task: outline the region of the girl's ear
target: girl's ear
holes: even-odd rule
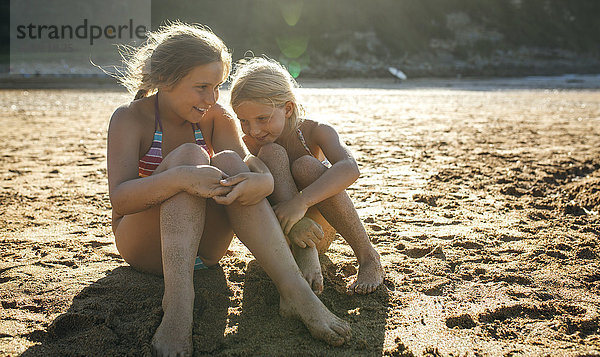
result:
[[[292,101],[287,101],[284,106],[285,110],[285,118],[288,119],[290,118],[294,111],[295,107],[295,103],[291,102]]]

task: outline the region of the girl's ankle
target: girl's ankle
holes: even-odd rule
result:
[[[380,256],[378,252],[371,246],[367,248],[366,248],[356,255],[359,265],[375,261],[379,261],[380,260]]]

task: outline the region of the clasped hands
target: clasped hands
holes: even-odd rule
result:
[[[322,228],[318,223],[305,216],[309,206],[308,207],[302,199],[301,192],[293,198],[287,201],[281,202],[272,207],[285,235],[296,245],[301,248],[314,247],[324,235]],[[272,187],[273,181],[272,176],[267,175],[270,180],[271,188],[266,194],[259,192],[258,188],[265,184],[260,181],[264,179],[261,174],[251,173],[243,173],[221,180],[221,184],[227,187],[233,187],[230,193],[224,196],[216,196],[212,198],[219,204],[229,204],[237,199],[242,205],[250,205],[258,203],[260,200],[272,193]]]
[[[237,202],[243,205],[252,205],[257,203],[272,193],[273,189],[273,179],[270,174],[266,174],[250,172],[244,172],[230,177],[222,171],[213,166],[207,165],[200,165],[193,167],[189,167],[184,174],[184,190],[191,194],[205,198],[211,198],[219,204],[228,205]]]
[[[272,193],[274,183],[271,175],[252,172],[243,172],[230,177],[216,167],[207,165],[191,166],[186,176],[188,184],[184,185],[185,191],[191,194],[206,198],[211,198],[218,204],[227,205],[237,202],[243,205],[254,205]],[[281,225],[283,231],[293,243],[302,248],[313,247],[324,235],[321,226],[305,215],[309,207],[304,203],[301,192],[289,200],[276,204],[273,209]]]

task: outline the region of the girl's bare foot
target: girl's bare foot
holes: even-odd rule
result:
[[[315,247],[300,248],[292,244],[292,252],[298,266],[304,277],[315,294],[320,295],[323,290],[323,278],[317,250]]]
[[[164,313],[163,318],[152,339],[152,356],[191,356],[193,351],[192,336],[193,310],[194,294],[193,290],[187,293],[182,292],[175,298],[163,296],[163,309]]]
[[[373,293],[383,281],[384,277],[384,271],[381,264],[379,254],[373,249],[366,257],[361,259],[358,272],[357,277],[354,283],[352,283],[348,289],[349,293],[366,294]]]
[[[280,315],[283,317],[300,319],[305,325],[313,337],[324,341],[333,346],[338,346],[350,340],[351,336],[351,330],[349,324],[332,313],[322,303],[317,296],[307,291],[300,291],[303,289],[291,289],[289,294],[285,298],[281,293],[280,302]]]

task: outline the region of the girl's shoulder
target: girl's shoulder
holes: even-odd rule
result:
[[[299,127],[301,131],[304,136],[308,141],[317,142],[324,138],[329,136],[332,134],[337,134],[337,131],[328,123],[324,121],[315,120],[311,119],[304,119]]]
[[[310,137],[312,134],[315,128],[322,124],[320,121],[318,121],[311,119],[303,118],[299,126],[298,127],[302,133],[305,137]]]
[[[233,116],[231,114],[225,107],[218,103],[216,103],[210,107],[204,116],[204,119],[206,119],[213,122],[216,120],[226,120],[228,121],[233,120]]]
[[[147,126],[150,125],[154,126],[154,108],[152,104],[154,102],[149,98],[143,98],[120,106],[113,113],[110,120],[109,128],[114,126],[123,127],[136,127],[142,129]]]
[[[323,127],[329,128],[333,128],[331,124],[327,121],[303,118],[300,127],[303,131],[304,129],[311,130],[317,128],[325,128]]]
[[[229,113],[226,109],[225,107],[218,103],[213,104],[215,105],[210,106],[209,110],[208,108],[207,114],[215,115],[219,116],[224,115],[229,115]]]

